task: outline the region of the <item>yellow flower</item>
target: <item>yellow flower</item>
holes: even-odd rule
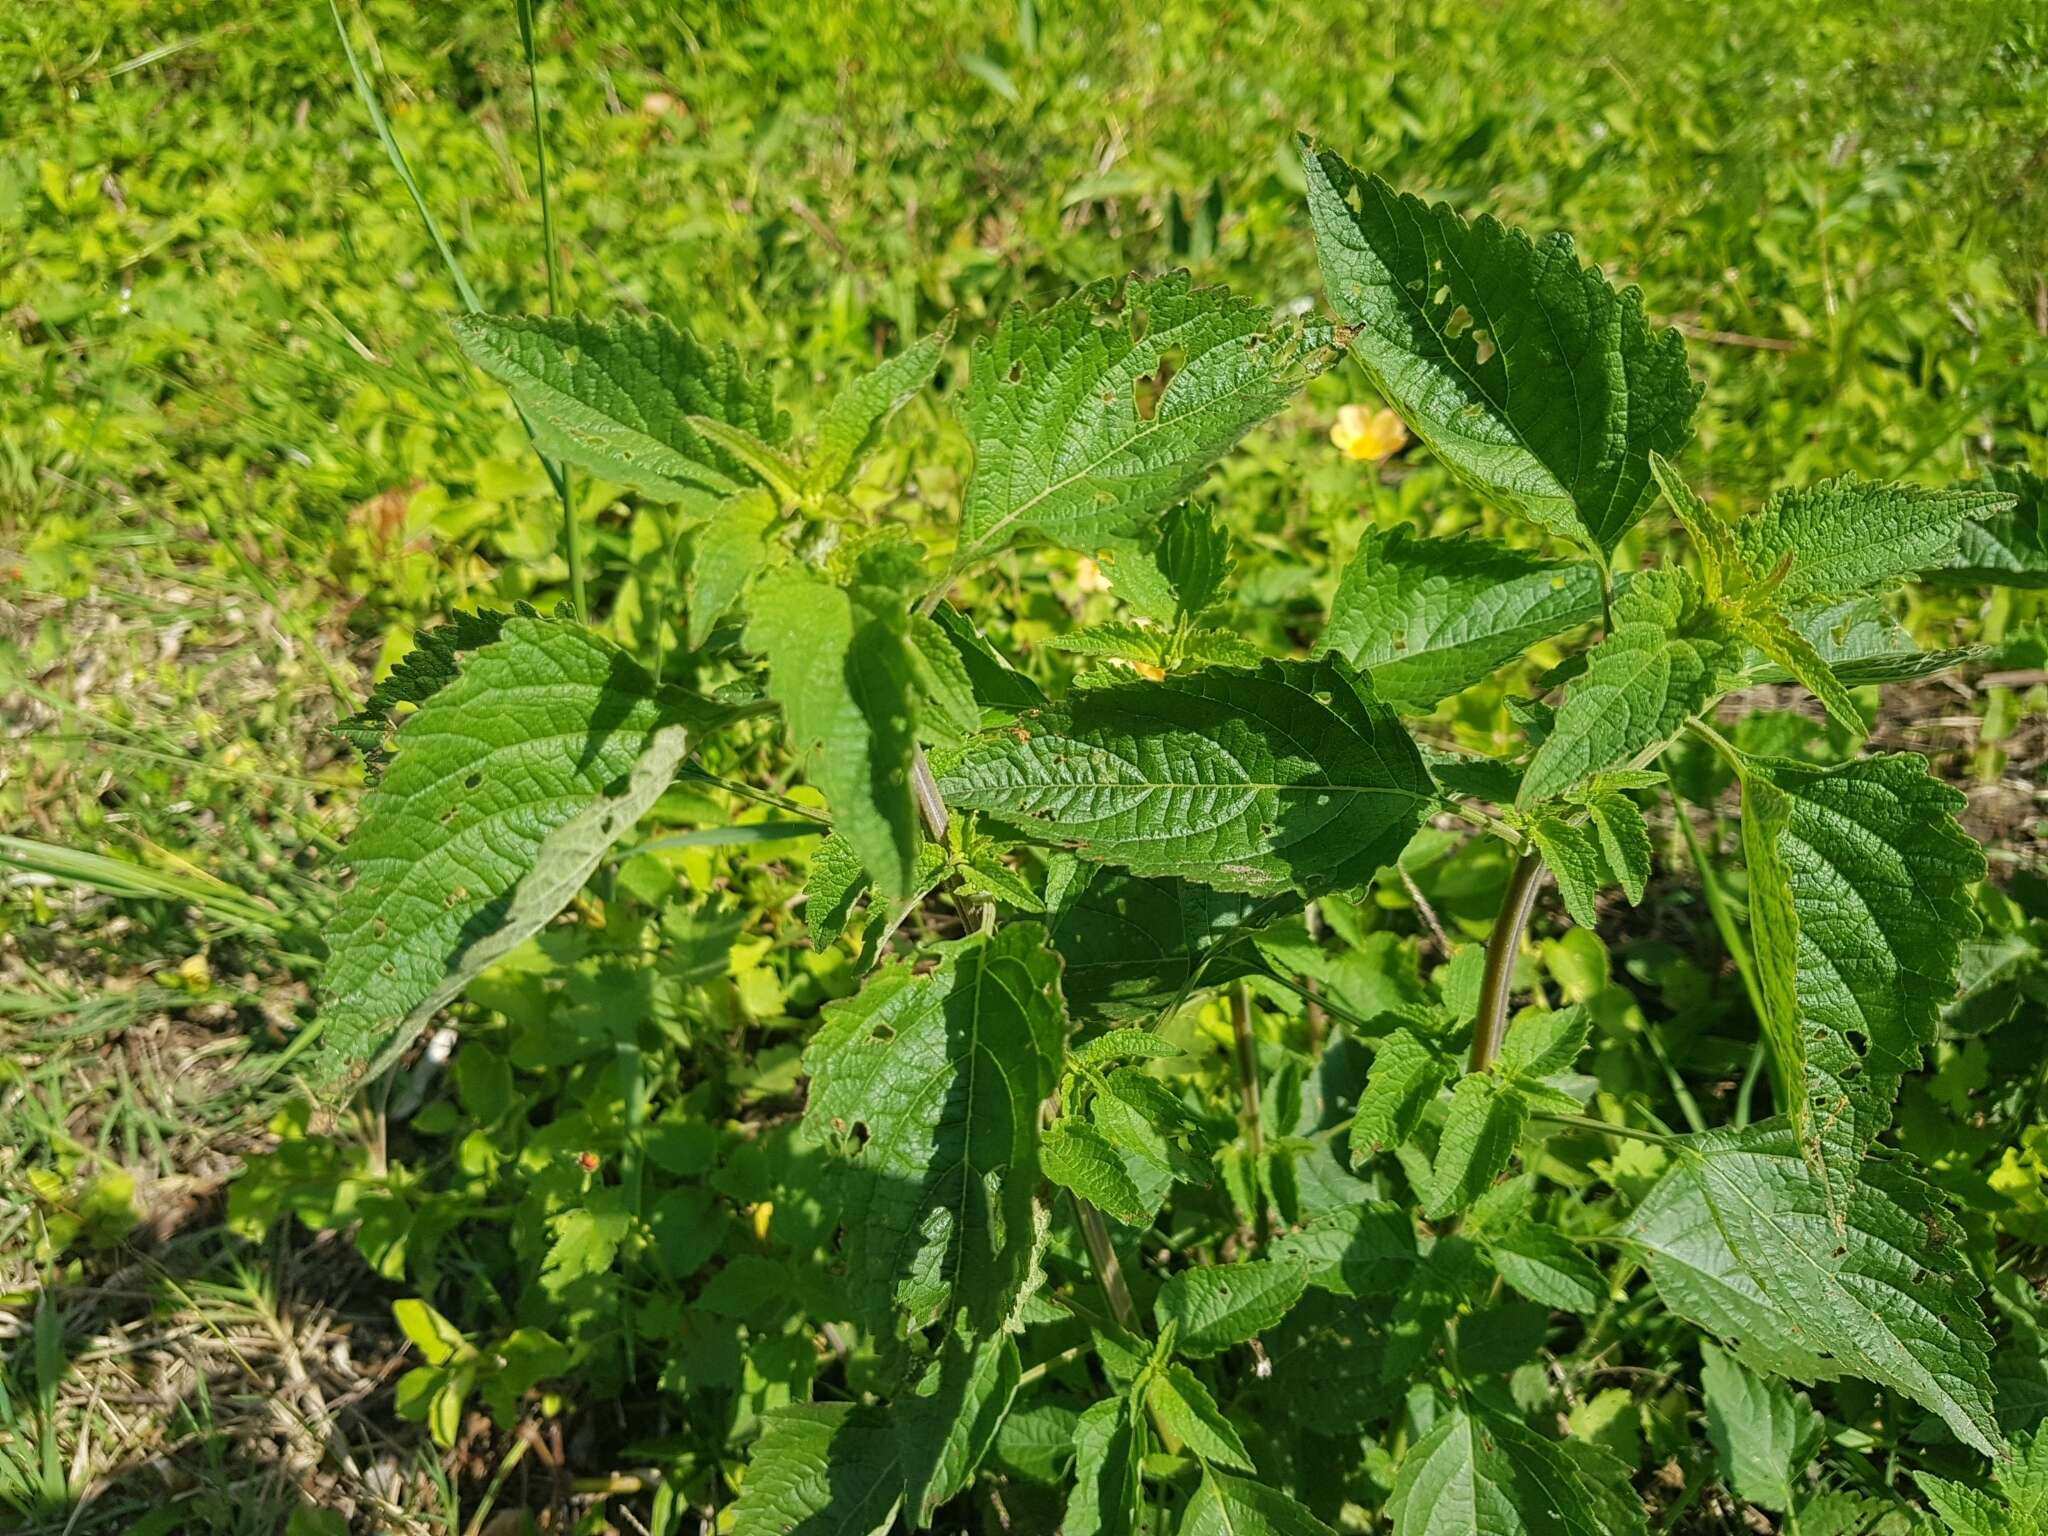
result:
[[[1350,460],[1374,462],[1382,461],[1403,447],[1409,436],[1399,415],[1391,409],[1382,409],[1369,415],[1362,405],[1348,404],[1341,407],[1330,435],[1332,443]]]

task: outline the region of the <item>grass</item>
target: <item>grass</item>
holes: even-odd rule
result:
[[[469,300],[423,227],[356,91],[325,0],[255,12],[224,0],[113,0],[97,7],[25,6],[0,31],[0,717],[0,1481],[0,1512],[27,1531],[144,1529],[162,1506],[199,1529],[278,1530],[306,1487],[397,1529],[462,1530],[503,1454],[445,1460],[388,1410],[399,1355],[383,1286],[345,1246],[291,1227],[254,1248],[220,1228],[222,1185],[284,1095],[357,775],[321,734],[432,612],[482,602],[585,600],[620,639],[652,651],[674,588],[671,525],[585,481],[552,486],[507,407],[462,363],[443,322]],[[970,337],[998,310],[1109,273],[1179,264],[1282,304],[1317,292],[1290,144],[1305,129],[1411,188],[1577,238],[1687,333],[1711,388],[1691,463],[1727,507],[1824,472],[1950,480],[1986,458],[2048,463],[2048,22],[1989,0],[1943,8],[1772,0],[1200,6],[1180,0],[1104,14],[1054,3],[664,6],[641,0],[473,8],[377,0],[338,7],[365,86],[484,308],[657,309],[773,359],[786,397],[817,398],[844,370],[957,311]],[[1293,575],[1302,553],[1333,567],[1372,519],[1460,527],[1476,513],[1426,467],[1374,479],[1321,446],[1335,407],[1365,387],[1337,374],[1227,472],[1246,621],[1311,631],[1330,577]],[[2039,684],[1966,694],[1891,728],[1916,747],[1952,711],[1958,775],[1989,784],[2004,849],[2038,862],[2040,799],[2013,763],[2039,754]],[[918,407],[864,498],[940,525],[955,507],[964,447],[944,413]],[[1926,641],[1979,635],[1973,600],[1935,596],[1907,616]],[[94,1229],[93,1199],[136,1179],[137,1233]],[[2041,598],[2019,593],[1990,620],[2006,636],[2040,624]]]

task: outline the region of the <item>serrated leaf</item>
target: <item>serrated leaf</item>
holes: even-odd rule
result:
[[[1850,1374],[1891,1387],[1939,1415],[1959,1438],[1989,1455],[2000,1445],[1987,1362],[1990,1341],[1976,1304],[1980,1286],[1963,1249],[1963,1237],[1935,1192],[1899,1163],[1866,1159],[1853,1183],[1825,1184],[1787,1121],[1773,1119],[1746,1129],[1702,1132],[1667,1149],[1675,1159],[1620,1233],[1642,1258],[1669,1308],[1716,1334],[1746,1365],[1811,1381]]]
[[[1263,892],[1290,886],[1312,894],[1363,884],[1406,845],[1435,791],[1411,739],[1362,676],[1338,659],[1305,663],[1270,662],[1256,671],[1218,668],[1159,682],[1076,690],[1062,706],[970,744],[946,764],[940,783],[948,803],[998,816],[1041,839],[1065,844],[1086,858],[1124,866],[1141,875],[1179,875],[1224,889]]]
[[[1171,633],[1155,626],[1124,622],[1106,622],[1051,637],[1044,643],[1050,648],[1075,654],[1106,657],[1139,662],[1156,667],[1167,662],[1173,637]]]
[[[476,975],[538,931],[568,903],[611,846],[665,790],[692,745],[692,728],[716,725],[727,713],[674,690],[665,690],[615,647],[574,623],[514,617],[403,725],[393,762],[367,797],[347,857],[356,877],[329,928],[321,1043],[311,1074],[318,1083],[368,1072],[373,1053],[388,1060]]]
[[[804,1057],[812,1081],[804,1123],[807,1133],[841,1154],[848,1293],[860,1316],[884,1328],[962,1313],[984,1334],[1001,1324],[1032,1269],[1034,1187],[1040,1175],[1038,1108],[1056,1081],[1065,1026],[1058,988],[1058,962],[1037,925],[1018,921],[985,936],[940,946],[938,968],[920,976],[907,965],[885,966],[855,997],[833,1004]]]
[[[1862,713],[1823,656],[1784,614],[1774,611],[1730,612],[1730,628],[1739,636],[1754,645],[1822,703],[1829,716],[1859,743],[1868,732]]]
[[[982,728],[982,706],[967,661],[946,631],[929,614],[913,613],[910,623],[911,658],[922,697],[932,708],[922,713],[927,734],[938,740],[958,740]]]
[[[2003,465],[1990,468],[1979,483],[1981,489],[2013,497],[2012,505],[1965,522],[1958,532],[1955,547],[1926,575],[1938,580],[1997,584],[2030,589],[2048,586],[2048,480],[2019,465]]]
[[[773,446],[788,439],[788,418],[775,410],[767,382],[748,379],[734,347],[707,348],[659,316],[613,318],[460,316],[451,323],[465,354],[506,387],[526,417],[541,451],[661,500],[716,499],[755,481],[755,474],[729,450],[710,441],[690,418],[702,416],[740,429]]]
[[[1118,1027],[1068,1051],[1068,1061],[1077,1064],[1097,1066],[1114,1061],[1144,1058],[1150,1059],[1179,1057],[1186,1054],[1183,1049],[1149,1030]]]
[[[1430,1184],[1423,1201],[1424,1214],[1434,1221],[1469,1206],[1510,1165],[1527,1119],[1527,1106],[1502,1080],[1484,1072],[1463,1077],[1454,1090],[1431,1169]]]
[[[1663,569],[1643,572],[1630,581],[1616,600],[1614,631],[1588,653],[1586,671],[1571,682],[1551,733],[1537,750],[1516,797],[1523,807],[1564,793],[1577,784],[1607,770],[1639,766],[1672,740],[1721,695],[1741,660],[1741,647],[1727,634],[1716,611],[1703,603],[1696,583],[1682,571]]]
[[[1354,1158],[1368,1157],[1410,1141],[1426,1109],[1457,1072],[1457,1065],[1410,1029],[1397,1028],[1379,1039],[1348,1137]]]
[[[1597,837],[1604,862],[1622,888],[1631,905],[1640,905],[1650,872],[1652,852],[1650,835],[1641,810],[1634,801],[1617,791],[1595,794],[1588,802],[1591,827]]]
[[[1790,1106],[1794,1124],[1808,1137],[1814,1124],[1846,1123],[1862,1147],[1887,1123],[1901,1077],[1917,1068],[1934,1038],[1941,1010],[1955,995],[1962,947],[1979,929],[1969,889],[1986,871],[1982,852],[1955,819],[1964,797],[1929,774],[1924,758],[1888,753],[1825,768],[1784,759],[1744,760],[1745,853],[1750,864],[1751,916],[1768,1034],[1785,1083],[1805,1086],[1804,1101]]]
[[[1518,1224],[1487,1243],[1489,1253],[1501,1278],[1530,1299],[1552,1308],[1586,1314],[1595,1313],[1608,1297],[1608,1286],[1597,1265],[1559,1229],[1542,1223]]]
[[[893,901],[906,898],[913,890],[920,835],[911,787],[916,681],[908,634],[909,616],[903,594],[889,581],[898,558],[893,550],[878,554],[848,587],[838,586],[807,567],[791,565],[769,572],[756,583],[746,637],[749,647],[767,656],[770,694],[782,707],[797,754],[833,811],[834,832],[857,854],[880,890]]]
[[[542,1286],[555,1293],[571,1281],[608,1272],[633,1225],[633,1216],[619,1205],[616,1191],[597,1191],[588,1206],[571,1209],[551,1217],[547,1224],[552,1240],[541,1271]]]
[[[1086,1200],[1125,1225],[1138,1227],[1149,1223],[1156,1213],[1156,1206],[1145,1200],[1114,1146],[1090,1122],[1068,1116],[1058,1120],[1046,1131],[1039,1157],[1047,1178]]]
[[[1725,592],[1739,591],[1748,586],[1755,575],[1739,552],[1731,527],[1700,498],[1662,455],[1653,451],[1649,456],[1652,475],[1667,504],[1680,521],[1701,557],[1705,575],[1705,587],[1709,601],[1718,601]]]
[[[1637,1536],[1646,1529],[1643,1508],[1629,1483],[1629,1469],[1606,1451],[1584,1441],[1552,1441],[1503,1413],[1451,1409],[1402,1459],[1389,1505],[1395,1536]]]
[[[1203,1461],[1248,1471],[1256,1470],[1242,1440],[1200,1380],[1184,1365],[1174,1362],[1151,1376],[1146,1389],[1147,1404],[1165,1431],[1178,1438],[1192,1454]]]
[[[964,1488],[991,1446],[1020,1385],[1021,1365],[1014,1336],[1003,1332],[978,1344],[951,1334],[940,1355],[911,1392],[898,1399],[894,1407],[905,1514],[913,1530],[929,1527],[936,1508]]]
[[[1327,293],[1339,316],[1354,328],[1351,348],[1373,382],[1435,454],[1482,491],[1591,549],[1610,554],[1635,519],[1649,481],[1649,453],[1674,454],[1685,441],[1700,389],[1688,374],[1682,339],[1672,330],[1651,331],[1637,288],[1615,291],[1597,268],[1579,265],[1570,237],[1559,232],[1537,242],[1487,216],[1468,223],[1446,206],[1398,193],[1382,178],[1360,174],[1333,154],[1304,149],[1309,208]]]
[[[694,650],[703,646],[721,616],[730,608],[770,557],[770,534],[782,510],[767,490],[755,487],[740,491],[720,502],[694,536],[692,561],[688,579],[688,642]]]
[[[733,1536],[883,1536],[895,1526],[902,1485],[896,1433],[888,1414],[882,1409],[839,1403],[809,1403],[776,1408],[763,1416],[763,1430],[750,1455],[746,1479],[733,1509]]]
[[[843,386],[821,419],[807,467],[809,481],[816,490],[843,490],[857,475],[886,422],[909,399],[933,380],[954,326],[950,315],[939,329]]]
[[[1264,307],[1215,288],[1195,288],[1184,271],[1155,278],[1097,282],[1036,315],[1017,305],[1006,311],[991,338],[974,345],[964,417],[976,457],[963,515],[961,559],[985,556],[1030,533],[1089,552],[1113,536],[1129,534],[1190,491],[1244,433],[1282,408],[1335,355],[1309,342],[1300,323],[1278,323]]]
[[[1472,537],[1422,539],[1399,527],[1391,532],[1369,531],[1342,576],[1318,650],[1339,655],[1369,673],[1380,696],[1405,713],[1428,713],[1439,701],[1478,682],[1540,642],[1602,617],[1600,569],[1592,563],[1546,560],[1526,552]]]
[[[1140,1472],[1144,1451],[1144,1429],[1134,1419],[1129,1398],[1121,1396],[1095,1404],[1082,1414],[1074,1430],[1075,1461],[1073,1486],[1069,1494],[1060,1536],[1138,1536],[1143,1523]]]
[[[1749,567],[1762,578],[1785,567],[1775,595],[1782,604],[1845,596],[1900,582],[1937,563],[1955,548],[1958,535],[1969,521],[2012,508],[2013,498],[2000,492],[1957,488],[1927,489],[1911,485],[1870,482],[1847,476],[1776,493],[1760,511],[1736,526],[1736,540]]]
[[[809,936],[814,948],[825,948],[838,940],[850,927],[858,938],[866,923],[856,919],[855,907],[872,885],[860,858],[841,837],[828,836],[812,851],[805,887],[805,917]],[[913,903],[934,888],[946,872],[945,850],[929,842],[920,847],[911,893],[905,900]]]
[[[388,759],[393,735],[401,718],[401,704],[421,705],[459,676],[459,656],[497,640],[508,615],[490,609],[473,613],[455,612],[446,622],[416,634],[412,648],[373,689],[360,710],[334,730],[377,769]],[[539,617],[533,610],[521,605],[521,617]]]
[[[1788,617],[1843,685],[1851,687],[1900,682],[1929,676],[1994,655],[1991,647],[1969,646],[1922,650],[1907,631],[1873,597],[1865,596],[1797,611]],[[1781,666],[1769,664],[1748,668],[1748,680],[1756,682],[1785,682],[1792,676]]]
[[[1229,534],[1208,507],[1189,503],[1170,510],[1163,519],[1155,558],[1161,574],[1175,592],[1179,613],[1193,618],[1210,607],[1221,592],[1232,568]]]
[[[1171,878],[1143,878],[1118,871],[1081,866],[1092,878],[1065,899],[1052,923],[1052,942],[1066,962],[1062,988],[1077,1019],[1150,1020],[1177,1001],[1192,984],[1219,985],[1256,970],[1256,958],[1248,945],[1224,947],[1264,910],[1256,898]]]
[[[1701,1382],[1709,1430],[1726,1482],[1739,1497],[1768,1510],[1782,1512],[1791,1508],[1794,1490],[1825,1438],[1826,1423],[1806,1398],[1781,1381],[1757,1375],[1711,1344],[1703,1341]]]
[[[1997,1494],[1920,1472],[1914,1475],[1929,1503],[1947,1524],[1952,1536],[2044,1536],[2048,1531],[2048,1434],[2038,1431],[2032,1436],[2014,1436],[2014,1456],[1996,1469]]]
[[[1526,829],[1555,881],[1567,911],[1576,923],[1590,930],[1598,927],[1597,898],[1607,879],[1599,845],[1588,827],[1570,822],[1559,816],[1546,813],[1532,817]]]
[[[1178,1536],[1335,1536],[1328,1526],[1292,1498],[1261,1483],[1223,1473],[1209,1466],[1183,1517]]]
[[[1365,1201],[1320,1212],[1299,1230],[1283,1235],[1269,1250],[1276,1261],[1297,1261],[1307,1266],[1309,1284],[1341,1296],[1366,1297],[1397,1293],[1413,1275],[1418,1262],[1414,1226],[1407,1209],[1384,1201]]]
[[[1276,1325],[1301,1296],[1307,1277],[1305,1265],[1296,1262],[1253,1260],[1226,1265],[1197,1267],[1177,1272],[1164,1283],[1155,1300],[1155,1317],[1160,1327],[1175,1326],[1177,1352],[1192,1358],[1205,1358],[1241,1343]]]
[[[1574,1004],[1547,1012],[1525,1016],[1517,1020],[1505,1038],[1498,1062],[1500,1074],[1513,1079],[1540,1080],[1569,1071],[1589,1043],[1592,1020],[1584,1006]]]
[[[1245,668],[1258,666],[1265,656],[1259,648],[1233,631],[1197,627],[1180,636],[1175,670],[1214,666]]]
[[[1048,701],[1037,683],[1014,667],[968,619],[949,604],[940,603],[930,616],[953,646],[967,674],[979,707],[1008,720],[1021,712],[1044,707]]]

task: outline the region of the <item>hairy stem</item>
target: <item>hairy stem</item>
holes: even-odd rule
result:
[[[918,807],[932,841],[939,844],[945,844],[949,824],[948,813],[927,760],[923,747],[919,745],[914,748],[912,768],[912,788]]]
[[[1471,1072],[1486,1070],[1498,1056],[1506,1034],[1514,966],[1545,870],[1539,856],[1532,850],[1522,855],[1511,871],[1496,924],[1487,941],[1480,999],[1469,1062]]]
[[[1263,1247],[1269,1230],[1266,1202],[1262,1191],[1265,1174],[1265,1153],[1256,1043],[1252,1032],[1250,993],[1245,983],[1239,980],[1231,987],[1231,1009],[1241,1107],[1241,1123],[1252,1165],[1255,1196],[1254,1242]]]
[[[1104,1217],[1090,1202],[1076,1195],[1073,1199],[1085,1242],[1099,1282],[1117,1323],[1128,1332],[1138,1332],[1136,1307],[1116,1255]]]

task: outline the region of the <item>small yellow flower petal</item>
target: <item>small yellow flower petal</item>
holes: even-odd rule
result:
[[[1348,404],[1340,408],[1330,434],[1332,443],[1350,460],[1364,462],[1378,462],[1395,453],[1408,442],[1408,433],[1397,412],[1387,409],[1368,414],[1362,405]]]

